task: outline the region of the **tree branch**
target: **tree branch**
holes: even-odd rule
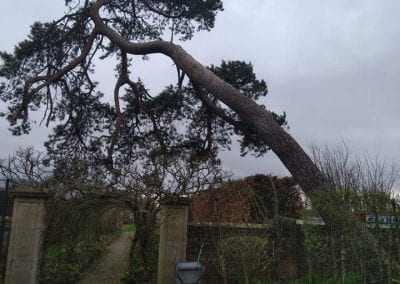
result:
[[[93,30],[90,35],[86,43],[83,47],[80,55],[59,71],[52,75],[40,76],[32,78],[26,82],[24,86],[24,90],[21,104],[17,111],[14,114],[12,122],[15,124],[18,118],[23,117],[24,122],[26,122],[28,117],[28,106],[31,101],[32,96],[43,88],[48,86],[52,83],[58,80],[81,63],[84,62],[92,47],[94,41],[97,35],[97,31]],[[36,83],[41,81],[45,81],[35,88],[30,90],[31,87]]]
[[[119,91],[121,87],[129,81],[128,77],[127,64],[127,56],[126,52],[122,51],[121,54],[121,71],[114,88],[114,103],[116,111],[116,117],[115,128],[112,134],[111,133],[110,145],[108,149],[107,156],[107,164],[113,169],[113,161],[112,157],[113,153],[118,137],[121,128],[123,124],[123,117],[120,106],[119,97]]]

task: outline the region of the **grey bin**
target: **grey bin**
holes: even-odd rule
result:
[[[203,282],[204,267],[198,262],[183,262],[181,263],[177,263],[176,266],[176,273],[175,284],[202,284]]]

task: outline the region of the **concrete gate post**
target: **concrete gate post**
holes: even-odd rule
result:
[[[173,251],[174,246],[178,261],[185,261],[186,257],[187,229],[190,199],[181,197],[178,200],[162,202],[161,204],[160,225],[160,237],[158,259],[158,267],[157,284],[171,284],[175,283],[175,270],[176,260]]]
[[[28,284],[38,283],[38,274],[40,266],[41,255],[43,239],[45,228],[46,208],[46,204],[48,196],[46,193],[30,191],[26,189],[18,189],[11,193],[14,197],[13,215],[10,236],[8,253],[5,280],[5,284],[24,283],[30,283]]]

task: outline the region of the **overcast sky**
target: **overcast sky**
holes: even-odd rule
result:
[[[194,35],[194,40],[180,44],[204,65],[219,64],[222,59],[251,61],[258,76],[268,82],[269,94],[265,103],[269,109],[277,112],[286,111],[291,133],[308,152],[310,144],[329,145],[335,146],[344,141],[356,155],[378,154],[389,163],[400,160],[399,142],[400,138],[400,98],[397,94],[400,89],[400,1],[337,0],[333,1],[279,0],[229,0],[224,3],[225,10],[217,18],[215,30]],[[25,38],[33,21],[48,21],[64,14],[63,0],[3,0],[0,9],[0,50],[11,52],[15,44]],[[221,156],[225,168],[233,171],[237,177],[258,173],[288,174],[286,170],[272,153],[262,158],[241,158],[238,149],[234,147],[232,151]],[[153,92],[159,91],[164,85],[176,82],[176,74],[171,62],[161,56],[151,56],[151,61],[141,65],[136,75],[141,77]],[[31,136],[13,137],[7,132],[7,122],[0,120],[1,138],[0,157],[4,157],[20,146],[34,145],[40,147],[46,139],[49,129],[35,127]],[[98,79],[106,92],[112,89],[114,77],[110,77],[110,65],[104,62],[99,65]]]

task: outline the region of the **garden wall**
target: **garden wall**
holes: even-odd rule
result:
[[[205,279],[206,283],[223,283],[224,266],[227,261],[221,258],[223,247],[221,244],[225,244],[239,239],[244,241],[252,239],[267,240],[265,251],[273,261],[262,266],[267,267],[265,273],[265,278],[276,279],[286,279],[295,278],[306,274],[307,270],[307,264],[304,244],[304,235],[300,226],[293,221],[284,220],[269,225],[253,224],[239,224],[197,223],[192,223],[188,224],[187,237],[187,261],[196,260],[202,243],[205,244],[200,262],[205,265]],[[252,258],[256,252],[249,251],[249,260],[244,254],[243,261],[249,261],[255,266],[257,260]],[[225,275],[227,270],[225,266]]]

